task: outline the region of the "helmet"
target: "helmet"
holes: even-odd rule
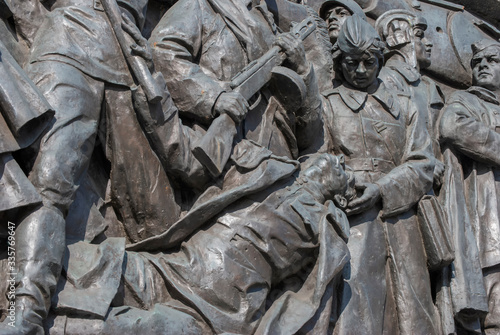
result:
[[[390,48],[411,42],[411,35],[408,30],[418,26],[424,30],[427,30],[427,21],[422,16],[418,16],[411,12],[404,10],[397,9],[395,10],[390,10],[381,15],[377,20],[375,24],[375,28],[379,34],[386,42]]]
[[[319,16],[324,19],[326,19],[325,16],[328,9],[335,6],[341,6],[347,9],[352,15],[357,14],[361,18],[366,21],[366,16],[363,10],[362,9],[355,1],[351,0],[326,0],[321,6],[319,10]]]

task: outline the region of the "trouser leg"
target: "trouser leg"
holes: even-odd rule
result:
[[[16,233],[17,250],[16,257],[17,269],[15,305],[16,309],[16,330],[21,334],[43,334],[42,323],[48,313],[51,303],[51,298],[55,290],[61,269],[61,262],[65,247],[64,226],[65,222],[60,212],[56,209],[41,207],[26,217],[18,226]]]
[[[42,62],[32,64],[27,68],[27,72],[56,112],[53,124],[47,134],[42,138],[39,152],[29,178],[43,198],[45,206],[58,208],[65,217],[74,197],[80,181],[87,169],[93,152],[104,93],[104,83],[91,78],[72,66],[57,62]]]
[[[87,169],[94,145],[104,89],[104,84],[87,76],[72,66],[57,62],[41,62],[28,65],[27,72],[55,110],[55,119],[48,133],[42,138],[38,155],[29,178],[43,199],[43,206],[30,214],[18,224],[16,236],[19,241],[16,258],[18,275],[16,281],[16,331],[22,334],[43,334],[42,322],[47,316],[51,301],[61,270],[61,264],[65,246],[65,217],[72,202],[81,177]]]

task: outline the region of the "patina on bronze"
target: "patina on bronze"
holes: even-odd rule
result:
[[[482,10],[468,1],[424,0],[33,0],[0,0],[0,334],[477,334],[496,334],[500,332],[499,301],[499,153],[500,31],[490,14],[475,16]]]

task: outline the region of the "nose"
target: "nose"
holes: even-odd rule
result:
[[[333,21],[338,21],[338,19],[336,15],[335,11],[331,11],[328,17],[328,19],[330,22]]]
[[[428,39],[425,36],[423,40],[425,46],[429,48],[432,48],[433,47],[433,43]]]
[[[479,68],[481,69],[482,68],[488,67],[488,63],[486,57],[485,57],[483,58],[482,58],[479,64]]]
[[[358,67],[356,69],[356,73],[361,74],[366,72],[366,68],[364,64],[365,63],[361,61],[360,63],[359,61]]]

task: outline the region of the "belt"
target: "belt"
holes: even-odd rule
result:
[[[391,161],[375,158],[352,158],[346,160],[346,165],[350,167],[354,171],[371,171],[388,172],[397,166]]]
[[[52,10],[53,10],[57,8],[62,8],[70,6],[76,6],[92,8],[99,11],[104,11],[104,9],[100,0],[57,0],[55,4],[53,5]]]

